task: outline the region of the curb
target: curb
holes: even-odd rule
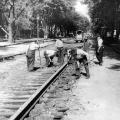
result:
[[[22,55],[26,54],[26,52],[22,52],[24,53],[20,53],[12,55],[0,56],[0,62],[1,62],[12,57],[13,59],[15,56]],[[47,46],[43,46],[40,48],[43,48],[53,44],[52,42],[51,44],[45,45]]]
[[[22,42],[9,44],[7,45],[3,45],[1,46],[0,44],[0,47],[5,47],[9,46],[22,44],[27,43],[33,42],[37,40],[37,39],[33,40],[30,40]],[[48,40],[44,40],[44,42],[47,42],[54,41],[54,39],[50,39]],[[37,41],[41,41],[43,40],[39,40]]]

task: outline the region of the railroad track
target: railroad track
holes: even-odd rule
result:
[[[3,100],[1,97],[0,101],[1,99],[0,110],[0,120],[9,120],[7,119],[11,117],[9,116],[11,116],[18,110],[20,106],[24,104],[36,90],[40,88],[47,80],[49,78],[56,72],[59,67],[60,66],[54,66],[50,68],[42,68],[38,70],[37,71],[32,73],[31,71],[31,73],[33,76],[32,80],[28,80],[30,81],[24,85],[20,86],[18,86],[14,87],[14,85],[10,87],[10,89],[7,93],[7,98],[3,97]],[[4,95],[6,96],[6,92]],[[35,79],[35,80],[33,79],[34,77]],[[11,90],[12,88],[12,92]]]
[[[28,100],[28,101],[23,104],[17,111],[9,120],[25,120],[23,119],[27,120],[27,118],[29,118],[30,113],[32,109],[37,105],[35,104],[38,104],[43,97],[43,96],[49,92],[50,92],[51,86],[53,86],[54,83],[55,85],[55,81],[59,79],[58,76],[60,76],[67,67],[69,65],[66,63],[60,67],[45,83],[40,87],[41,88],[37,90]],[[71,67],[70,70],[72,70]]]

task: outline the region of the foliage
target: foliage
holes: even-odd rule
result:
[[[44,32],[45,32],[52,35],[52,36],[56,36],[57,33],[60,32],[60,34],[68,35],[71,32],[73,32],[77,30],[77,29],[81,29],[85,30],[89,25],[89,21],[85,18],[82,16],[78,15],[73,7],[73,2],[70,1],[72,0],[1,0],[0,3],[0,8],[1,6],[0,12],[0,16],[2,19],[1,23],[0,24],[9,31],[10,31],[9,26],[11,24],[13,35],[14,37],[16,33],[17,33],[24,30],[28,30],[33,31],[30,33],[35,33],[37,30],[37,18],[39,15],[38,24],[39,22],[39,27],[43,28]]]
[[[112,31],[113,33],[114,29],[119,29],[120,27],[120,14],[119,16],[120,10],[120,1],[118,0],[91,0],[91,3],[90,0],[86,0],[86,2],[88,2],[90,6],[91,17],[92,19],[93,24],[93,28],[95,32],[100,32],[101,30],[101,28],[105,28],[107,32],[108,31]]]

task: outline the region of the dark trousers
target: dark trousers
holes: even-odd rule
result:
[[[58,60],[58,64],[59,62],[61,66],[64,62],[64,51],[63,47],[58,47],[57,50]]]
[[[96,57],[98,60],[100,65],[103,61],[103,49],[104,51],[103,46],[101,46],[98,52],[98,47],[96,50]]]
[[[86,76],[89,77],[90,77],[89,70],[88,62],[86,56],[80,59],[76,59],[75,61],[75,65],[76,75],[80,77],[81,75],[81,64],[83,63],[86,73]]]
[[[26,57],[27,61],[27,67],[28,71],[30,71],[34,70],[35,56],[35,50],[28,50]]]
[[[46,66],[49,67],[53,65],[53,60],[54,56],[49,56],[46,54],[44,54],[46,61]]]

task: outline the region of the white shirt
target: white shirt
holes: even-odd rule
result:
[[[46,53],[49,57],[55,54],[56,51],[54,50],[46,50]]]
[[[56,47],[63,47],[63,42],[60,40],[58,38],[55,44]]]
[[[33,42],[29,44],[26,50],[26,55],[28,51],[28,48],[30,50],[34,50],[40,47],[34,42]]]
[[[89,56],[88,53],[81,49],[77,49],[77,53],[78,57],[80,55],[85,55],[87,58]]]
[[[98,47],[101,47],[103,45],[103,41],[102,38],[99,37],[97,38],[98,42]]]
[[[76,39],[81,40],[82,40],[83,36],[82,38],[82,34],[78,35],[77,33]]]

